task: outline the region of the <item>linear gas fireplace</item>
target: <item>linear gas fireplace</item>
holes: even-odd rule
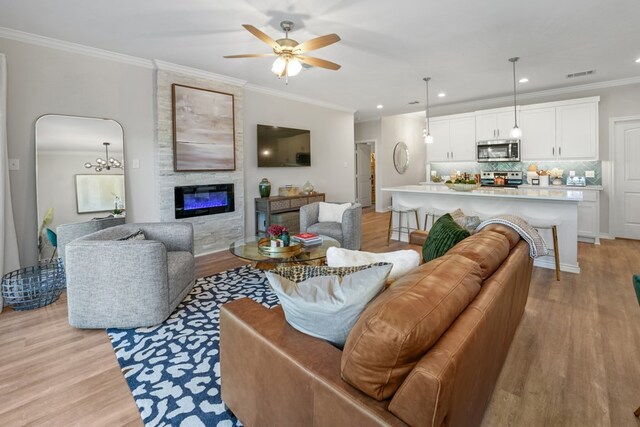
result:
[[[234,184],[215,184],[211,185],[203,185],[174,187],[175,201],[175,218],[177,219],[230,212],[235,211],[234,200]]]

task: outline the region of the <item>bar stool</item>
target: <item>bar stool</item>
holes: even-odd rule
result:
[[[387,245],[389,246],[391,237],[394,232],[398,231],[398,240],[401,240],[401,234],[405,229],[408,237],[412,230],[419,230],[418,208],[397,207],[395,208],[390,206],[391,213],[389,222],[388,233]],[[410,227],[409,222],[409,216],[412,212],[415,216],[416,224],[416,228]],[[396,213],[398,216],[398,227],[393,228],[393,220]],[[402,226],[402,222],[403,214],[406,220],[406,226]]]
[[[524,218],[531,226],[537,230],[551,230],[552,234],[553,244],[553,254],[555,262],[556,280],[560,282],[560,270],[559,247],[557,233],[557,225],[556,223],[541,219],[536,219]]]
[[[432,208],[432,209],[426,212],[425,214],[423,230],[427,231],[427,225],[429,216],[431,216],[432,220],[431,221],[431,226],[432,228],[435,222],[436,222],[436,218],[439,218],[447,213],[449,213],[449,211],[437,209],[438,208]]]

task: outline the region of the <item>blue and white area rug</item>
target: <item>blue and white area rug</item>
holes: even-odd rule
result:
[[[219,307],[226,302],[243,297],[249,297],[270,308],[278,305],[278,299],[269,289],[265,275],[261,271],[245,266],[197,280],[193,289],[169,319],[160,325],[148,328],[125,329],[107,329],[118,361],[146,426],[178,426],[182,427],[243,425],[225,407],[221,400],[219,356]]]

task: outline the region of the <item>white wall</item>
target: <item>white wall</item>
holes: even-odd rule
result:
[[[0,38],[0,51],[6,55],[8,70],[8,157],[20,159],[20,170],[10,172],[12,199],[17,231],[21,265],[33,265],[37,258],[37,232],[34,125],[37,118],[50,113],[115,119],[123,126],[127,181],[126,195],[128,221],[153,221],[158,219],[154,175],[154,163],[153,70],[6,39]],[[139,159],[141,168],[133,170],[130,166],[133,159]]]
[[[425,172],[426,147],[422,136],[424,124],[424,120],[418,117],[409,115],[398,115],[382,118],[380,129],[380,139],[376,147],[376,163],[378,182],[378,188],[415,184],[424,180]],[[399,174],[396,170],[393,163],[393,152],[396,144],[401,141],[408,145],[409,155],[409,168],[404,174]],[[380,191],[376,201],[376,211],[383,211],[391,205],[391,196],[388,192]]]
[[[246,88],[244,103],[244,124],[246,212],[245,219],[247,236],[255,233],[255,207],[254,198],[259,197],[258,184],[264,176],[271,181],[272,187],[271,195],[277,195],[279,187],[289,184],[301,187],[308,179],[315,187],[316,191],[326,193],[326,200],[340,202],[355,201],[355,172],[354,127],[353,114],[346,112],[299,102]],[[311,130],[311,167],[289,167],[257,168],[257,124],[263,124]]]
[[[381,137],[381,119],[377,119],[375,120],[367,121],[355,123],[355,142],[374,141],[379,141]]]

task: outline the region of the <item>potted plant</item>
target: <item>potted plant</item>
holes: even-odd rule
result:
[[[268,236],[271,240],[281,240],[283,246],[289,246],[290,240],[289,232],[287,228],[277,224],[273,224],[267,228],[266,232]]]

